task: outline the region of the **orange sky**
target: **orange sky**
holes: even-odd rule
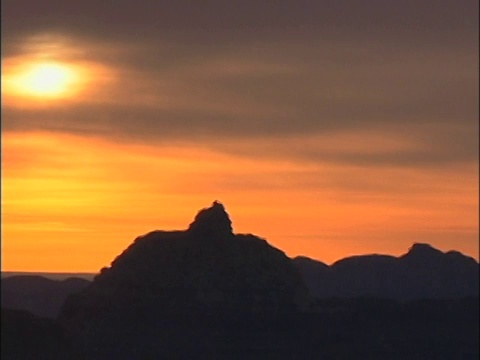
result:
[[[266,7],[258,3],[208,1],[200,8],[176,2],[148,2],[139,7],[123,0],[99,7],[97,1],[68,2],[18,0],[2,4],[2,271],[95,272],[112,261],[135,237],[156,229],[186,229],[198,210],[220,199],[231,216],[235,233],[250,232],[262,237],[291,256],[305,255],[330,264],[344,256],[372,253],[403,255],[414,242],[425,242],[445,251],[455,249],[479,260],[478,77],[478,2],[438,1],[434,9],[420,2],[378,2],[374,10],[351,0],[344,7],[299,1]]]
[[[3,134],[3,269],[13,271],[79,271],[94,272],[105,266],[139,235],[157,229],[185,229],[198,211],[216,199],[223,201],[232,218],[235,232],[250,232],[265,238],[291,256],[306,255],[330,263],[348,255],[373,252],[400,255],[415,241],[428,242],[442,250],[457,249],[478,259],[477,228],[477,199],[473,197],[478,185],[474,167],[465,166],[452,171],[400,171],[394,168],[373,169],[366,174],[364,169],[341,165],[264,160],[222,154],[189,146],[160,148],[128,144],[117,144],[96,138],[36,132],[9,132]],[[367,190],[349,189],[348,185],[337,183],[338,179],[368,184]],[[382,189],[381,183],[388,184],[388,189]]]

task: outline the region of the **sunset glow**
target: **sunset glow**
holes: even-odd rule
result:
[[[4,257],[3,267],[11,269],[54,271],[60,269],[95,272],[99,266],[105,266],[137,236],[156,229],[185,229],[197,211],[217,199],[224,202],[232,218],[235,232],[252,232],[265,238],[291,256],[307,254],[330,264],[344,255],[369,252],[385,252],[400,255],[415,241],[427,240],[439,248],[449,250],[452,246],[444,236],[453,231],[459,240],[454,247],[475,255],[477,220],[475,214],[476,201],[468,195],[476,190],[475,176],[468,176],[469,168],[459,169],[463,175],[415,172],[401,175],[395,171],[373,172],[365,178],[360,169],[329,164],[318,165],[260,160],[222,154],[193,146],[155,148],[147,146],[119,145],[104,140],[64,134],[51,135],[47,133],[12,133],[4,136],[3,250],[23,255]],[[355,193],[330,187],[342,173],[361,182],[371,178],[382,178],[398,189],[396,195],[374,190]],[[439,179],[420,193],[413,193],[405,183],[422,183],[425,176]],[[313,190],[318,186],[305,180],[305,174],[324,179],[324,190]],[[61,250],[62,256],[52,252],[53,248]],[[251,185],[238,188],[237,183]],[[436,188],[444,190],[439,197]]]

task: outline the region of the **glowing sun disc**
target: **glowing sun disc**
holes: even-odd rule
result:
[[[31,65],[26,68],[20,73],[15,76],[14,83],[17,92],[32,96],[43,97],[60,97],[74,90],[75,84],[78,80],[78,75],[73,68],[59,63],[49,62],[47,63],[39,63]]]

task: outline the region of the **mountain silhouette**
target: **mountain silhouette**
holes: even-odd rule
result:
[[[398,258],[386,255],[375,255],[355,256],[342,259],[330,266],[322,262],[301,255],[291,260],[299,271],[311,294],[317,298],[342,298],[371,297],[405,301],[419,299],[461,298],[468,296],[478,297],[479,293],[478,279],[479,267],[475,260],[456,251],[442,252],[427,244],[415,243],[406,254]],[[2,307],[29,311],[36,316],[54,318],[59,314],[61,306],[69,295],[77,293],[89,285],[90,281],[80,278],[73,277],[62,280],[53,280],[43,276],[25,275],[12,275],[1,279],[1,299]],[[190,226],[189,231],[196,232],[198,237],[206,237],[213,241],[214,235],[205,235],[205,231],[215,231],[223,234],[220,238],[233,237],[231,225],[228,218],[219,222],[220,214],[217,219],[194,221]],[[225,225],[222,231],[195,228],[201,224],[209,224]],[[200,212],[196,217],[202,217],[204,213]],[[146,236],[154,236],[155,232]],[[157,236],[162,232],[156,232]]]
[[[214,323],[220,319],[224,321],[237,321],[254,316],[274,316],[279,313],[300,311],[308,306],[311,299],[301,276],[289,258],[281,251],[271,246],[265,240],[250,234],[234,234],[229,216],[220,202],[214,202],[211,207],[201,210],[187,229],[182,231],[154,231],[138,238],[106,268],[97,275],[92,283],[79,293],[69,297],[62,309],[60,320],[75,336],[83,341],[80,347],[87,348],[98,347],[99,335],[106,329],[128,330],[129,335],[117,333],[117,337],[131,338],[132,320],[138,325],[139,317],[149,328],[172,321],[177,326],[181,318],[188,322],[195,318]]]
[[[205,308],[212,307],[239,308],[248,310],[306,306],[308,299],[308,291],[300,275],[287,256],[281,251],[269,245],[266,241],[251,234],[233,234],[230,219],[223,206],[216,201],[211,207],[200,211],[193,222],[186,231],[155,231],[139,238],[111,263],[111,267],[102,269],[92,282],[77,298],[88,298],[88,304],[93,303],[101,307],[113,301],[119,306],[151,302],[167,307],[198,307]]]
[[[2,308],[6,308],[22,310],[26,310],[35,315],[42,317],[55,318],[59,315],[60,309],[68,296],[78,292],[85,288],[91,282],[81,278],[72,277],[61,281],[49,279],[41,276],[29,275],[17,275],[1,279],[1,304]]]
[[[462,297],[470,292],[470,278],[473,267],[478,273],[478,263],[456,252],[443,253],[425,244],[415,244],[405,256],[368,255],[346,258],[330,266],[305,257],[291,259],[259,237],[249,234],[234,234],[230,218],[223,205],[216,201],[211,206],[200,211],[186,230],[170,231],[154,231],[139,237],[94,278],[93,282],[68,296],[57,320],[41,319],[27,312],[2,308],[2,359],[40,359],[39,353],[47,355],[43,358],[112,360],[172,358],[177,359],[295,359],[299,358],[370,359],[424,359],[428,358],[477,359],[479,355],[479,297]],[[443,299],[443,288],[449,288],[454,297]],[[404,290],[409,301],[398,301]],[[311,297],[306,283],[317,298]],[[29,282],[35,286],[39,280]]]
[[[302,274],[312,295],[318,298],[338,298],[373,297],[400,300],[459,298],[470,296],[479,297],[479,264],[473,259],[455,251],[443,252],[427,244],[415,243],[406,254],[399,257],[384,255],[376,255],[354,256],[340,260],[329,266],[321,262],[304,257],[293,258],[293,262]]]

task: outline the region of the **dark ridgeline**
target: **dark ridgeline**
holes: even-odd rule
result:
[[[383,255],[376,255],[356,256],[343,259],[329,266],[321,262],[304,257],[297,257],[292,260],[301,273],[312,295],[317,298],[339,298],[372,297],[405,301],[421,299],[447,299],[452,298],[479,297],[479,264],[473,259],[455,251],[444,253],[426,244],[415,243],[407,253],[399,257]]]
[[[52,334],[49,349],[57,347],[62,355],[72,350],[83,359],[155,359],[159,358],[188,359],[266,359],[328,358],[343,359],[479,359],[478,283],[473,292],[471,282],[478,279],[478,263],[455,252],[444,254],[426,245],[417,244],[405,255],[399,258],[387,256],[367,256],[344,259],[331,266],[306,258],[289,259],[285,254],[254,235],[234,234],[229,216],[221,203],[215,202],[211,207],[200,211],[186,231],[155,231],[138,238],[86,287],[68,298],[55,325],[50,332],[40,332],[39,321],[44,319],[20,317],[19,323],[32,323],[35,330],[28,332],[24,326],[18,331],[11,325],[18,314],[10,315],[8,324],[2,320],[2,333],[6,328],[13,343],[18,345],[23,335],[45,339],[45,333]],[[2,359],[38,358],[31,352],[23,357],[12,356],[14,347],[6,354],[2,347]],[[414,301],[398,303],[397,299]],[[311,296],[305,282],[316,297]]]
[[[311,295],[317,299],[370,297],[403,301],[422,299],[442,299],[472,297],[479,297],[479,266],[475,260],[455,251],[444,253],[426,244],[413,244],[408,253],[400,257],[377,255],[354,256],[340,260],[330,266],[307,257],[297,257],[292,260],[309,289]],[[12,275],[1,279],[1,303],[3,308],[26,310],[40,317],[56,318],[64,302],[69,295],[77,293],[91,283],[87,279],[71,277],[64,280],[53,280],[44,276],[24,275]],[[232,234],[231,225],[228,219],[222,222],[224,227],[221,231],[222,221],[214,229],[227,237]],[[191,226],[199,226],[206,221],[197,220]],[[204,234],[211,242],[215,237]],[[201,229],[194,229],[198,233],[205,231]],[[200,218],[205,213],[199,213]]]

